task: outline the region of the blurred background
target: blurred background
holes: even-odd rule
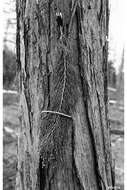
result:
[[[124,49],[125,45],[125,23],[121,21],[125,18],[125,4],[126,0],[110,0],[109,3],[110,12],[109,29],[109,45],[108,68],[108,82],[109,104],[109,116],[111,131],[111,137],[112,153],[115,164],[115,169],[116,185],[122,190],[124,189],[124,60],[125,54]],[[18,118],[19,95],[17,90],[18,86],[17,83],[18,83],[16,75],[16,38],[16,19],[15,4],[15,0],[4,0],[3,16],[4,22],[4,28],[3,51],[3,180],[4,190],[11,190],[15,189],[16,170],[17,160],[17,140],[19,123]]]

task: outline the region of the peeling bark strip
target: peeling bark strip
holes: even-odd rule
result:
[[[100,0],[95,1],[77,0],[42,0],[34,1],[26,0],[17,2],[17,55],[18,63],[21,63],[20,74],[23,74],[23,79],[20,79],[21,97],[21,107],[22,113],[21,120],[20,133],[18,141],[18,169],[20,176],[17,180],[16,186],[18,190],[103,190],[108,190],[108,186],[113,186],[113,176],[111,160],[110,139],[107,118],[107,47],[106,36],[108,33],[108,1]],[[57,18],[59,12],[62,16],[62,29],[61,36],[58,37],[60,30],[58,27]]]

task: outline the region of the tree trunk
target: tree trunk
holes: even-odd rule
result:
[[[18,141],[18,167],[16,188],[20,190],[87,190],[109,189],[107,188],[113,186],[111,149],[110,144],[110,138],[107,114],[107,43],[106,38],[108,34],[108,1],[100,0],[94,1],[78,0],[42,0],[34,1],[25,0],[23,1],[17,1],[17,56],[20,79],[20,129]]]

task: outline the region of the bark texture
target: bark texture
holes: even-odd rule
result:
[[[107,43],[106,39],[108,34],[108,1],[102,0],[63,0],[21,0],[17,2],[17,58],[19,66],[21,103],[20,108],[20,129],[18,141],[18,168],[16,189],[23,190],[99,190],[108,189],[108,186],[113,186],[111,155],[110,151],[110,137],[107,119],[107,68]],[[59,11],[62,15],[63,25],[59,27],[57,20],[57,14]],[[72,118],[53,113],[44,113],[44,110],[59,112],[69,115]]]

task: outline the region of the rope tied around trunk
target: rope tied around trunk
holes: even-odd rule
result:
[[[46,113],[56,114],[69,118],[73,118],[71,116],[64,113],[55,111],[47,110],[43,110],[41,113],[41,114]]]

